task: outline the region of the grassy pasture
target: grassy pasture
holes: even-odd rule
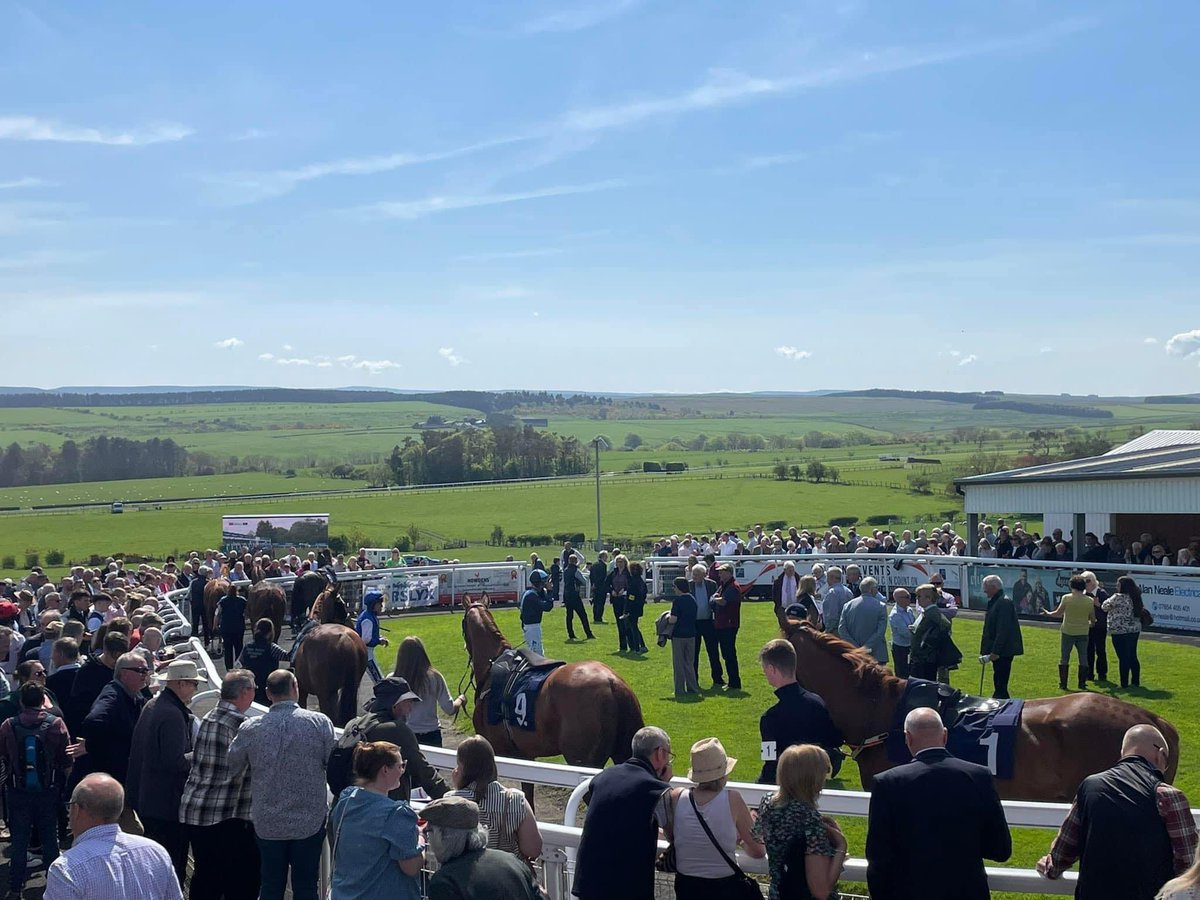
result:
[[[745,606],[738,644],[744,690],[737,693],[705,690],[699,701],[681,702],[673,697],[669,648],[654,647],[643,657],[619,655],[613,625],[596,625],[597,641],[566,642],[563,609],[548,613],[543,626],[548,656],[569,660],[598,659],[612,666],[634,689],[641,701],[645,721],[665,728],[672,738],[677,771],[686,773],[687,750],[694,741],[711,736],[720,737],[730,755],[739,760],[733,774],[735,781],[755,781],[760,770],[758,717],[775,699],[754,662],[758,648],[779,633],[769,606],[758,602]],[[1181,731],[1182,757],[1177,783],[1195,803],[1200,799],[1200,766],[1197,755],[1200,738],[1200,656],[1194,647],[1145,640],[1140,647],[1144,689],[1127,692],[1108,684],[1096,688],[1160,713]],[[390,670],[399,639],[409,633],[419,635],[453,690],[466,666],[458,615],[441,615],[385,620],[393,645],[379,650],[381,669]],[[1011,686],[1015,696],[1057,696],[1058,633],[1054,628],[1024,627],[1026,654],[1015,662]],[[979,670],[971,657],[977,648],[982,622],[960,618],[955,623],[954,635],[967,660],[952,676],[954,685],[975,694],[979,686]],[[1047,851],[1054,832],[1036,829],[1015,829],[1012,865],[1028,869]],[[865,819],[844,818],[842,822],[853,856],[864,856]],[[857,766],[847,761],[832,788],[861,790]],[[516,610],[499,609],[495,617],[510,641],[520,633]],[[664,607],[651,605],[641,623],[647,635],[655,614]],[[701,686],[709,685],[705,656],[701,653]],[[457,726],[470,730],[470,722],[460,715]],[[990,694],[990,671],[985,689]],[[997,892],[996,897],[1018,897]]]

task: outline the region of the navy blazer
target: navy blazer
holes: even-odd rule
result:
[[[872,785],[866,846],[868,887],[873,898],[888,900],[990,900],[983,859],[1005,862],[1012,853],[1011,835],[990,773],[986,767],[954,758],[944,748],[922,750],[912,762],[876,775]]]

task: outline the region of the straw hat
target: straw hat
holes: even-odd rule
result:
[[[691,766],[687,775],[688,780],[698,784],[718,780],[728,775],[737,763],[737,759],[728,757],[720,740],[714,737],[700,740],[691,747]]]
[[[203,682],[207,680],[204,676],[200,675],[195,662],[191,660],[177,660],[170,663],[165,670],[156,677],[160,682],[165,683],[172,681],[191,681],[197,683]]]

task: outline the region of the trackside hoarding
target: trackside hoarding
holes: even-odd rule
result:
[[[297,514],[289,515],[258,515],[222,516],[222,548],[227,552],[233,550],[241,551],[265,549],[288,548],[304,549],[323,548],[328,546],[329,514]]]

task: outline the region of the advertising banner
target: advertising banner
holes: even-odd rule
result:
[[[1154,618],[1154,627],[1195,631],[1200,630],[1200,578],[1160,577],[1149,577],[1139,574],[1134,577],[1142,591],[1143,602]]]
[[[389,589],[384,590],[384,602],[386,611],[390,612],[423,607],[432,607],[440,604],[439,581],[437,576],[411,576],[399,571],[391,573]]]
[[[328,546],[329,514],[278,515],[222,516],[222,549],[227,552],[235,550],[241,552],[263,549],[269,550],[293,548],[300,549],[324,548]]]
[[[460,605],[467,594],[476,597],[485,592],[489,594],[489,600],[493,603],[503,602],[516,603],[525,589],[524,564],[513,566],[496,566],[485,568],[458,567],[452,573],[444,572],[439,574],[442,603]]]

